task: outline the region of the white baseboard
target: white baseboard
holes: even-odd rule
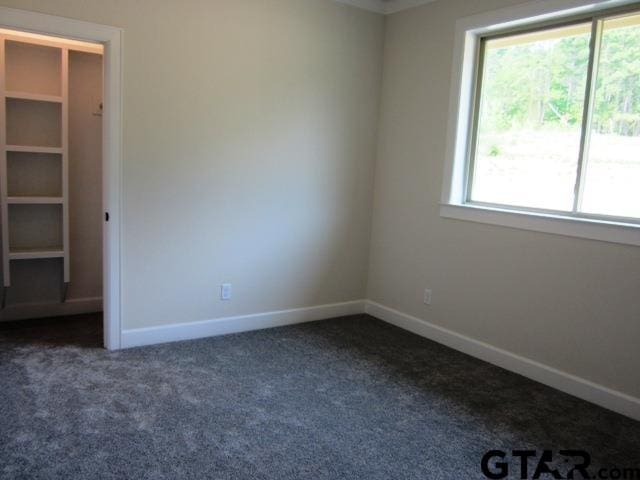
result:
[[[11,305],[7,305],[0,313],[0,321],[7,321],[42,318],[83,314],[88,313],[93,313],[102,311],[102,297],[68,299],[63,303],[32,303]]]
[[[539,382],[592,403],[596,404],[634,419],[640,420],[640,399],[595,383],[524,357],[452,331],[377,303],[370,301],[366,301],[365,309],[366,313],[379,319],[449,347]]]
[[[363,313],[365,306],[365,300],[357,300],[346,302],[309,307],[245,315],[193,322],[126,330],[122,332],[121,347],[125,348],[193,339],[269,328]]]
[[[449,347],[539,382],[561,391],[640,421],[640,399],[631,396],[499,348],[452,331],[377,303],[366,300],[357,300],[348,302],[237,316],[185,323],[126,330],[122,332],[122,348],[126,348],[200,338],[256,330],[358,314],[365,312],[379,319]]]

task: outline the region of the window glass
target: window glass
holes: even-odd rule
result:
[[[586,156],[584,186],[580,210],[587,213],[640,218],[640,15],[635,15],[610,19],[603,22],[602,38],[597,73],[588,155]]]
[[[472,168],[471,201],[505,205],[567,211],[573,209],[590,51],[591,22],[486,40],[484,45],[476,139]]]

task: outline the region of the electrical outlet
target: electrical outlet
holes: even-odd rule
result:
[[[224,301],[229,300],[231,299],[232,293],[232,286],[230,283],[226,283],[221,285],[220,290],[220,299]]]
[[[425,289],[424,294],[424,304],[429,305],[431,305],[432,299],[432,290],[428,289]]]

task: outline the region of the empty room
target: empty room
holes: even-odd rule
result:
[[[623,0],[0,0],[0,405],[0,479],[399,479],[640,479],[640,1]]]

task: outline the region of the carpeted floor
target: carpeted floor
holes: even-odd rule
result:
[[[109,353],[100,348],[100,318],[90,316],[0,326],[0,478],[49,479],[314,479],[483,479],[479,460],[490,449],[580,449],[591,453],[594,472],[601,467],[640,467],[640,424],[363,315],[295,326]],[[510,478],[521,478],[518,464],[511,464]],[[559,470],[567,466],[558,460]]]

